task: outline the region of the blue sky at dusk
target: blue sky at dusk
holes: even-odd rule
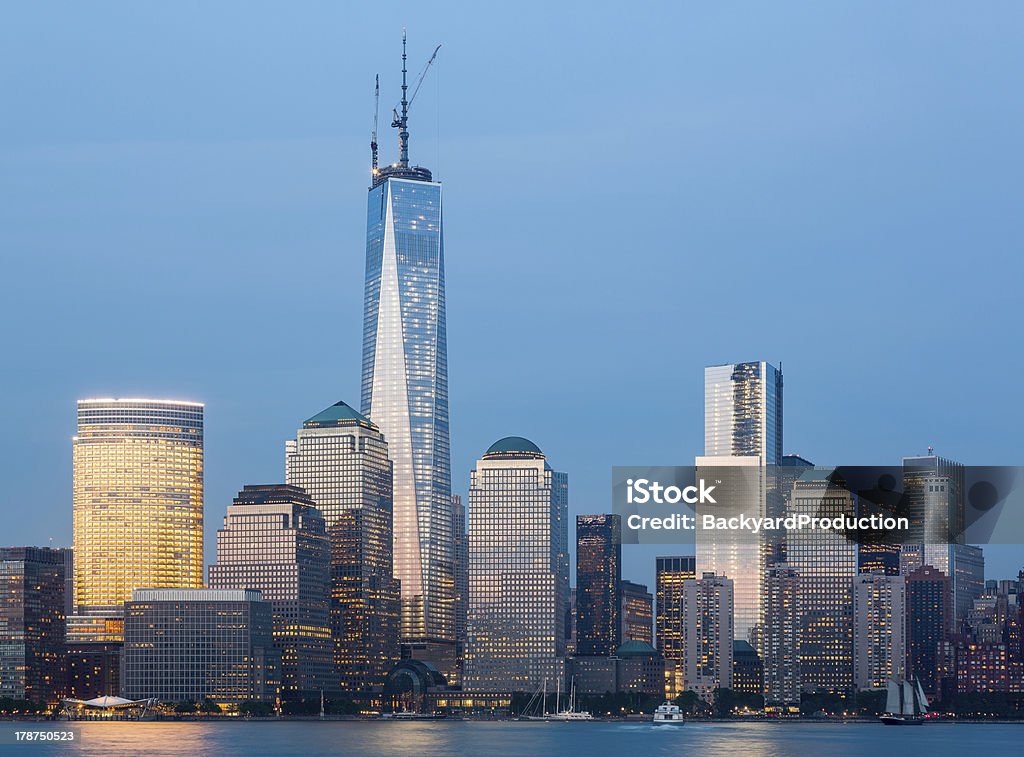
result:
[[[972,465],[1022,464],[1021,342],[1024,8],[1020,3],[334,3],[95,3],[8,4],[0,24],[0,257],[2,261],[2,544],[71,543],[71,451],[76,399],[91,396],[161,396],[206,402],[206,562],[214,560],[214,535],[230,499],[244,484],[283,481],[283,445],[303,420],[340,399],[358,406],[366,207],[374,73],[381,73],[381,158],[397,157],[389,110],[398,98],[401,29],[408,27],[411,70],[417,73],[438,42],[444,47],[411,112],[411,156],[444,183],[454,492],[466,494],[472,462],[498,437],[515,434],[533,439],[569,477],[572,513],[608,511],[611,465],[689,465],[703,447],[702,369],[707,364],[760,359],[784,363],[785,449],[820,463],[889,465],[927,448]],[[1024,564],[1024,547],[989,549],[989,577],[1012,575]],[[654,554],[626,549],[625,576],[650,581]]]

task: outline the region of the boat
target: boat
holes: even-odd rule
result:
[[[889,679],[887,689],[886,712],[880,716],[880,721],[886,725],[923,725],[927,711],[928,700],[922,689],[919,679],[915,679],[913,683],[907,680],[899,681]]]
[[[547,721],[549,718],[547,710],[547,678],[544,678],[542,686],[533,695],[516,720],[523,721]]]
[[[591,713],[587,711],[577,711],[575,708],[575,683],[573,677],[572,681],[567,709],[558,711],[553,714],[545,718],[550,721],[567,722],[586,721],[592,721],[595,719]]]
[[[658,706],[654,712],[652,722],[656,725],[684,725],[685,722],[681,708],[673,703],[665,701],[662,705]]]

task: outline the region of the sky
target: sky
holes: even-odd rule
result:
[[[937,453],[974,465],[1021,464],[1021,215],[1023,5],[1011,2],[649,3],[13,3],[0,23],[0,283],[1,544],[71,544],[71,451],[76,399],[93,396],[158,396],[206,402],[206,562],[225,508],[242,485],[283,481],[284,445],[304,419],[341,399],[358,406],[367,191],[374,74],[381,73],[381,160],[396,160],[397,139],[388,116],[399,96],[401,31],[408,28],[410,68],[416,74],[437,44],[444,45],[410,113],[411,157],[444,183],[453,490],[465,496],[474,460],[497,438],[518,434],[534,440],[569,478],[572,514],[609,510],[611,465],[689,465],[703,447],[703,366],[752,359],[784,364],[786,451],[826,464],[890,465],[933,444]],[[1013,576],[1024,563],[1024,546],[987,549],[989,577]],[[652,581],[653,555],[626,546],[623,577]]]

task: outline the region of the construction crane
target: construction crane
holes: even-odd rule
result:
[[[378,170],[378,144],[377,139],[379,106],[379,73],[375,78],[375,102],[373,128],[371,140],[372,166],[372,176],[376,177]]]
[[[407,99],[407,68],[406,35],[403,29],[402,78],[402,99],[400,103],[401,113],[399,114],[398,108],[393,109],[393,117],[392,128],[399,128],[400,166],[408,168],[408,110],[418,93],[428,71],[434,61],[441,46],[437,46],[432,55],[422,70],[419,76],[411,98]]]

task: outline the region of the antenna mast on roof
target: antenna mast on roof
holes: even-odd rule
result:
[[[377,139],[379,106],[379,73],[375,78],[375,105],[373,130],[371,140],[372,167],[371,172],[373,179],[378,173],[378,144]]]

